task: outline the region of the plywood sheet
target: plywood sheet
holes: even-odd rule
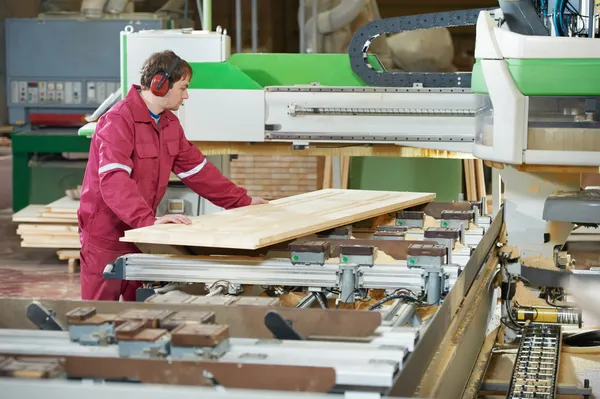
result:
[[[45,210],[46,213],[69,214],[76,215],[80,203],[79,200],[74,200],[66,196],[46,205]]]
[[[64,224],[71,223],[77,224],[77,217],[76,213],[72,214],[66,213],[48,213],[44,212],[46,205],[28,205],[28,206],[13,214],[12,221],[18,223],[60,223]]]
[[[275,200],[266,205],[250,206],[192,218],[192,225],[157,225],[127,231],[121,240],[127,242],[247,249],[255,249],[362,220],[429,202],[436,198],[434,193],[397,192],[333,189],[326,189]]]

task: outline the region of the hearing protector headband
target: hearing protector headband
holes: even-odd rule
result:
[[[162,72],[155,74],[152,80],[150,89],[153,94],[160,97],[164,97],[168,92],[170,87],[169,80],[173,72],[180,62],[182,60],[176,55],[169,69],[165,72]]]

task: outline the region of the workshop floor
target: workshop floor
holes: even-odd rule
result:
[[[51,249],[21,248],[19,238],[16,233],[16,224],[12,224],[12,159],[10,155],[4,155],[0,154],[0,212],[0,277],[0,297],[21,297],[55,299],[80,299],[79,280],[79,274],[68,274],[67,261],[59,261],[56,255],[56,250]]]

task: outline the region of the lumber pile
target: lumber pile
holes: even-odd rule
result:
[[[466,194],[465,199],[469,201],[477,201],[484,197],[487,197],[486,186],[484,175],[483,161],[480,159],[463,159],[464,167],[464,171]]]
[[[30,205],[18,212],[13,214],[12,221],[18,224],[17,229],[17,233],[21,238],[21,247],[38,248],[75,249],[80,249],[79,237],[77,223],[77,210],[79,206],[79,201],[71,199],[66,196],[47,205]]]

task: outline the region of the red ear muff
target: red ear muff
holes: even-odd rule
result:
[[[164,97],[168,92],[170,83],[168,78],[166,74],[162,73],[157,73],[153,78],[151,82],[150,89],[153,94],[160,97]]]
[[[167,71],[158,73],[154,76],[151,82],[150,89],[153,94],[160,97],[164,97],[168,92],[171,84],[170,79],[171,75],[181,60],[177,55]]]

